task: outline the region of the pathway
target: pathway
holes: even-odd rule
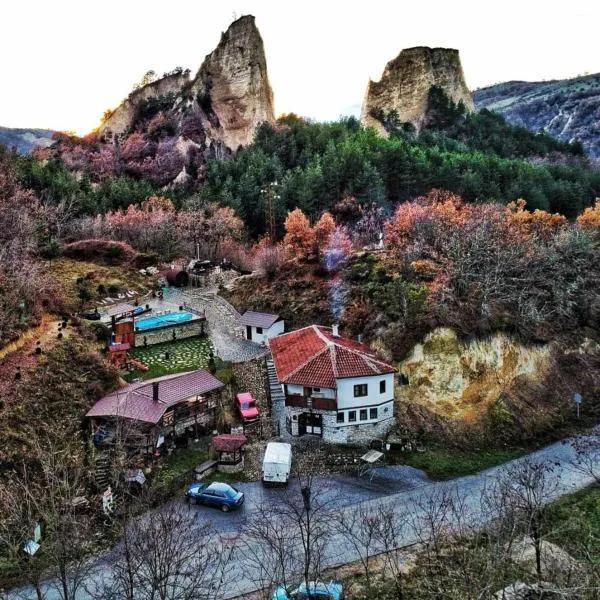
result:
[[[239,322],[241,317],[232,305],[215,292],[210,292],[197,288],[188,288],[184,290],[174,288],[169,291],[168,300],[176,303],[185,304],[195,310],[202,312],[206,315],[209,336],[218,357],[225,361],[234,362],[242,362],[264,356],[268,353],[267,349],[243,338],[243,330]]]
[[[379,470],[373,484],[364,480],[347,478],[343,486],[340,478],[332,476],[327,493],[337,489],[335,508],[336,516],[349,511],[358,505],[378,511],[389,508],[395,512],[399,520],[406,521],[406,516],[410,514],[412,522],[417,522],[425,516],[425,504],[439,502],[441,492],[450,491],[462,501],[460,517],[462,525],[480,526],[493,515],[482,511],[481,496],[503,473],[505,466],[498,466],[474,475],[463,477],[447,482],[430,482],[416,471],[405,467],[385,467]],[[222,598],[232,598],[258,589],[248,554],[248,547],[255,553],[261,551],[252,540],[246,537],[243,532],[244,522],[259,515],[262,503],[277,501],[278,494],[287,495],[287,490],[251,491],[253,484],[248,484],[249,504],[239,512],[228,516],[231,520],[215,519],[216,511],[203,507],[193,507],[198,513],[215,522],[221,544],[231,538],[232,528],[239,542],[247,544],[247,549],[236,551],[235,566],[226,578]],[[555,499],[588,486],[593,482],[592,478],[573,468],[576,454],[571,444],[567,441],[553,444],[528,456],[517,459],[508,464],[519,464],[526,460],[551,462],[557,483],[552,498]],[[338,533],[332,532],[326,547],[322,567],[332,567],[357,561],[360,557],[355,549]],[[99,582],[111,583],[111,554],[98,561],[95,572],[89,575],[88,584],[93,585]],[[413,527],[406,526],[401,531],[398,541],[398,547],[404,547],[416,543],[418,537]],[[36,598],[31,590],[18,590],[7,595],[8,600]],[[50,587],[45,600],[59,600],[60,596]],[[82,590],[75,600],[90,600],[91,596]],[[198,518],[198,526],[202,528],[203,520]]]

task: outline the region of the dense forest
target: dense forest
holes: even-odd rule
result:
[[[505,204],[523,197],[530,209],[549,210],[573,219],[600,194],[600,172],[591,167],[579,143],[566,143],[507,124],[502,117],[486,110],[467,115],[461,106],[455,106],[436,88],[431,89],[425,126],[419,131],[398,121],[396,114],[379,115],[389,134],[387,139],[362,128],[354,117],[331,123],[314,123],[293,115],[282,116],[274,126],[265,123],[258,129],[253,144],[224,160],[213,160],[202,166],[201,173],[193,173],[186,187],[169,184],[167,176],[181,169],[173,137],[186,132],[173,132],[162,112],[152,113],[152,120],[161,119],[162,126],[151,134],[133,131],[122,143],[118,151],[95,140],[93,136],[82,139],[59,135],[58,152],[42,150],[36,156],[19,159],[20,179],[23,188],[33,190],[44,203],[54,204],[68,198],[79,215],[94,215],[144,201],[151,195],[168,195],[179,208],[190,196],[199,194],[204,201],[233,208],[244,221],[253,237],[266,233],[267,197],[272,197],[277,237],[281,236],[286,213],[298,207],[313,219],[326,209],[342,220],[349,217],[338,204],[346,197],[354,197],[361,207],[382,207],[389,214],[397,204],[428,192],[432,188],[446,189],[471,202],[499,202]]]

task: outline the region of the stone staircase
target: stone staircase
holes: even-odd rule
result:
[[[271,404],[271,411],[273,422],[276,432],[283,439],[287,439],[291,437],[286,428],[286,417],[285,398],[279,382],[277,378],[276,372],[272,358],[267,358],[266,362],[269,384],[269,392]]]
[[[109,451],[101,451],[95,456],[94,463],[94,481],[97,488],[100,492],[105,491],[109,485],[111,479],[110,475],[111,463]]]

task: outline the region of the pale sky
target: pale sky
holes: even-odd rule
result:
[[[360,2],[336,0],[271,0],[3,0],[0,5],[0,48],[1,64],[0,125],[12,127],[40,127],[85,133],[97,126],[104,110],[116,107],[148,69],[161,74],[179,65],[196,72],[205,56],[217,45],[221,34],[235,17],[253,13],[264,40],[269,73],[277,113],[293,112],[321,120],[335,119],[353,105],[361,103],[368,79],[379,79],[386,63],[404,48],[420,45],[459,48],[467,82],[471,89],[511,79],[536,80],[573,77],[579,74],[600,72],[600,2],[596,0],[506,0],[491,2],[484,0],[364,0]]]

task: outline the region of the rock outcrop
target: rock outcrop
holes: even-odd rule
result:
[[[86,172],[94,183],[110,176],[121,174],[144,179],[158,187],[193,187],[203,181],[207,160],[223,157],[252,142],[257,127],[263,122],[275,123],[272,91],[269,82],[263,42],[253,16],[247,15],[235,21],[222,36],[217,48],[205,58],[195,77],[191,78],[189,70],[178,68],[159,79],[133,91],[108,117],[95,133],[83,139],[63,135],[51,150],[61,156],[68,168],[78,172]]]
[[[275,121],[272,90],[269,82],[263,42],[252,15],[246,15],[235,21],[222,36],[217,48],[206,57],[194,79],[190,81],[189,72],[185,71],[170,74],[131,93],[128,97],[99,128],[98,134],[101,139],[110,140],[116,135],[122,136],[132,132],[140,120],[139,107],[150,101],[172,97],[172,103],[166,110],[167,116],[175,120],[179,128],[184,117],[196,116],[201,122],[209,142],[221,143],[233,151],[240,147],[251,143],[257,126],[261,123]]]
[[[132,131],[138,116],[138,109],[142,102],[167,96],[169,94],[178,95],[189,80],[189,71],[184,71],[168,75],[132,92],[112,113],[102,124],[98,130],[98,136],[102,139],[110,139],[116,135],[122,135]]]
[[[486,339],[475,340],[465,343],[460,342],[452,329],[438,328],[426,336],[422,343],[415,345],[409,357],[400,364],[400,371],[408,377],[409,385],[403,388],[404,396],[412,402],[423,404],[435,412],[448,416],[464,418],[474,421],[483,414],[504,394],[509,392],[514,385],[522,385],[524,380],[543,380],[550,363],[550,346],[526,346],[504,334],[498,332]]]
[[[234,22],[222,36],[219,45],[204,61],[192,85],[192,90],[202,106],[212,119],[211,137],[217,139],[233,150],[251,143],[256,127],[263,122],[273,123],[275,119],[273,100],[273,96],[268,77],[263,42],[252,16],[244,16]]]
[[[411,122],[417,129],[421,126],[426,113],[429,90],[434,86],[441,88],[449,98],[457,104],[462,101],[468,111],[474,111],[473,101],[466,84],[460,61],[458,50],[442,48],[416,47],[401,51],[399,55],[387,64],[380,81],[369,81],[362,107],[361,120],[363,126],[375,128],[381,135],[388,135],[381,118],[395,109],[401,122]]]

